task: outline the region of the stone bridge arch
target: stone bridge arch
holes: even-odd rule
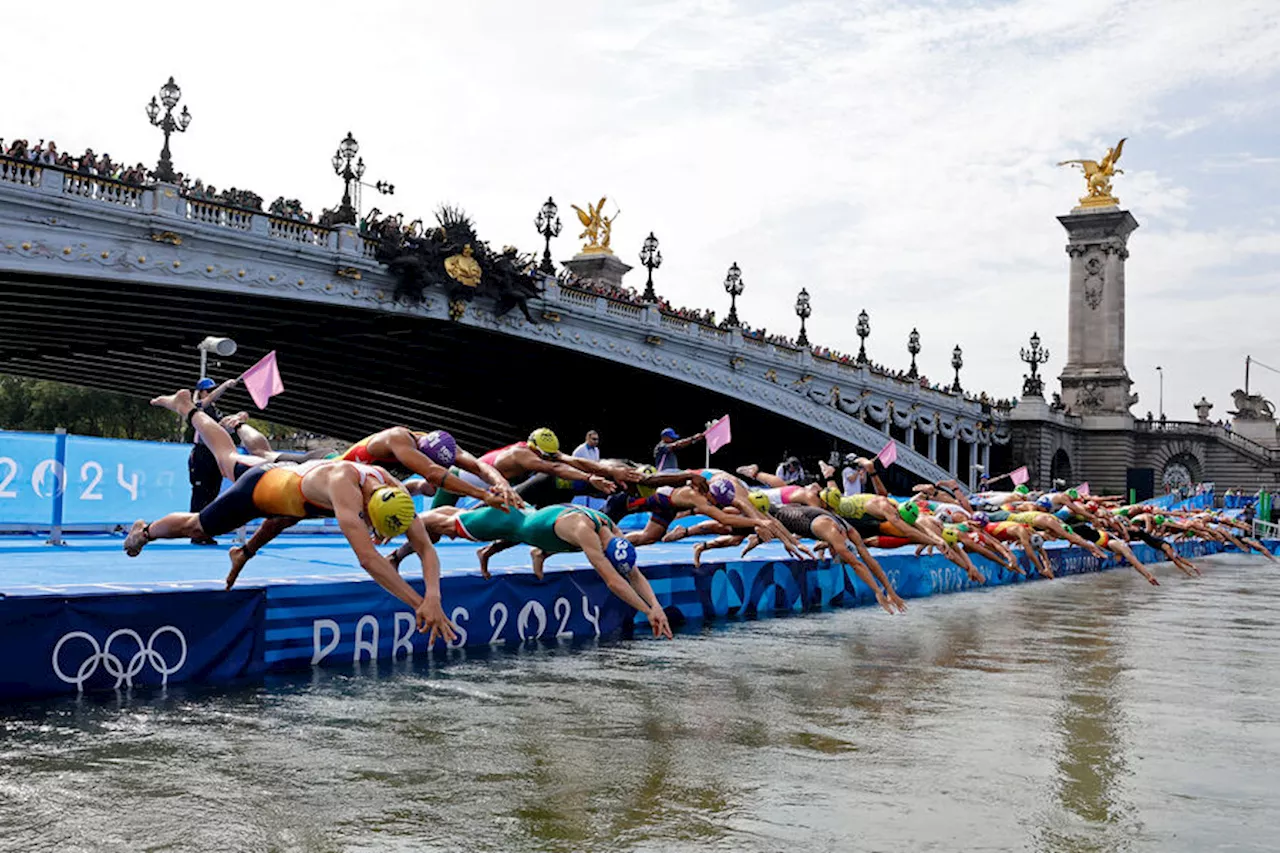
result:
[[[1051,485],[1054,481],[1061,480],[1070,487],[1074,482],[1072,466],[1070,455],[1064,447],[1059,447],[1053,454],[1050,465],[1050,477]]]
[[[1163,489],[1200,482],[1204,479],[1205,464],[1203,456],[1203,449],[1198,443],[1187,440],[1179,440],[1162,445],[1151,457],[1158,486]]]

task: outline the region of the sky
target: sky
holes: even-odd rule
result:
[[[56,139],[63,150],[109,152],[116,161],[155,163],[162,140],[142,108],[172,73],[194,120],[172,143],[175,168],[214,184],[297,198],[316,213],[342,198],[329,159],[348,130],[358,138],[369,181],[391,181],[393,198],[365,190],[364,205],[426,218],[443,202],[465,208],[489,243],[542,252],[533,217],[549,194],[560,204],[564,230],[551,246],[557,261],[573,256],[580,244],[573,210],[608,195],[617,255],[636,267],[625,282],[643,287],[637,252],[652,230],[665,257],[654,284],[673,304],[726,311],[725,270],[738,262],[745,287],[738,314],[753,326],[795,336],[794,301],[801,286],[812,295],[811,341],[856,353],[855,317],[864,307],[871,317],[870,358],[905,368],[907,333],[920,329],[922,373],[949,382],[951,348],[963,346],[965,387],[1013,397],[1021,388],[1019,349],[1036,330],[1050,352],[1050,391],[1065,361],[1068,267],[1062,216],[1085,191],[1080,172],[1054,164],[1072,158],[1099,159],[1120,137],[1128,137],[1113,191],[1138,221],[1127,266],[1127,365],[1141,399],[1133,413],[1158,412],[1158,364],[1164,368],[1164,408],[1170,419],[1195,419],[1191,404],[1204,394],[1224,418],[1249,356],[1280,369],[1280,96],[1280,3],[1188,0],[1033,2],[674,0],[598,2],[229,3],[117,3],[108,34],[99,26],[28,26],[5,42],[6,66],[26,83],[3,99],[0,138]],[[1280,401],[1280,374],[1254,368],[1250,389]],[[63,21],[96,21],[102,7],[72,0],[59,6]]]

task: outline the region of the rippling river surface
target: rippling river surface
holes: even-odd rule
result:
[[[709,627],[668,642],[644,641],[559,648],[545,646],[374,670],[331,670],[228,690],[169,690],[0,708],[0,851],[32,851],[811,850],[1272,851],[1280,845],[1280,573],[1260,558],[1220,557],[1206,560],[1206,578],[1186,581],[1162,566],[1165,585],[1153,590],[1127,571],[914,601],[903,618],[869,608]]]

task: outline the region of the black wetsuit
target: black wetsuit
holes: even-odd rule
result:
[[[849,526],[847,522],[827,510],[811,506],[799,504],[787,504],[775,509],[770,512],[787,530],[797,537],[813,539],[821,539],[813,533],[813,523],[820,518],[830,518],[835,521],[841,530],[846,530]]]

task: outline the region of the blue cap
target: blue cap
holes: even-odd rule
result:
[[[211,390],[216,387],[216,383],[211,378],[205,377],[199,380],[195,387],[195,390],[204,391]]]
[[[635,567],[637,559],[635,546],[623,537],[612,537],[605,547],[605,554],[610,563],[623,578],[627,577]]]
[[[673,428],[665,428],[661,433],[661,438],[668,438],[672,440],[678,440],[678,436],[676,432]]]

